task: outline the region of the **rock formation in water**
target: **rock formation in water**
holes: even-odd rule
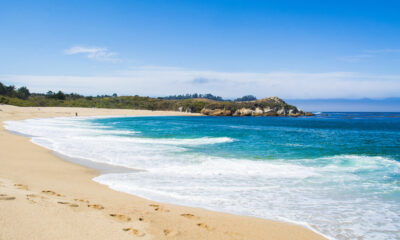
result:
[[[202,114],[212,116],[287,116],[292,117],[307,116],[311,116],[315,115],[309,112],[305,112],[301,110],[294,106],[288,104],[280,98],[276,97],[271,97],[258,100],[245,102],[216,102],[206,105],[201,111]]]

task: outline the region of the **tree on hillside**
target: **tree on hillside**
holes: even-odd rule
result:
[[[67,97],[65,98],[74,100],[78,99],[83,98],[83,96],[79,94],[75,93],[70,93],[70,94],[65,96]]]
[[[48,91],[46,95],[47,98],[49,98],[61,100],[65,100],[66,96],[65,95],[62,91],[58,91],[57,93],[51,92],[53,91]]]
[[[163,98],[165,99],[172,100],[181,100],[185,99],[200,98],[204,98],[219,101],[224,101],[222,97],[218,96],[214,96],[214,95],[207,93],[209,94],[201,94],[196,93],[192,94],[178,95],[174,95],[168,96]]]
[[[12,97],[14,97],[16,93],[15,90],[15,86],[11,85],[10,86],[6,86],[6,95]]]
[[[16,96],[21,99],[27,99],[30,95],[30,93],[27,87],[20,87],[17,91]]]
[[[6,91],[6,86],[4,85],[0,82],[0,95],[5,95]]]
[[[48,98],[52,98],[54,96],[54,92],[50,91],[49,90],[46,94],[47,99]]]
[[[0,95],[6,95],[10,97],[15,97],[16,95],[15,86],[12,85],[8,86],[1,83],[0,84]]]
[[[245,96],[244,96],[240,98],[235,99],[234,101],[254,101],[258,99],[254,96],[252,95],[247,95]]]
[[[59,91],[55,94],[55,98],[61,100],[65,100],[65,95],[62,91]]]

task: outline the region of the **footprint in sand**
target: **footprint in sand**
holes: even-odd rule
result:
[[[118,214],[109,214],[110,216],[122,222],[126,222],[131,221],[131,218],[124,215]]]
[[[0,200],[15,200],[16,198],[12,196],[9,196],[5,194],[0,194]]]
[[[35,194],[27,194],[26,197],[29,198],[34,198],[47,199],[47,197],[42,196]]]
[[[28,190],[28,186],[23,184],[15,184],[13,185],[19,189]]]
[[[165,209],[161,206],[157,204],[149,204],[149,206],[153,207],[155,211],[169,212],[169,210]]]
[[[210,230],[212,229],[206,224],[204,223],[198,223],[197,226],[198,226],[205,229]]]
[[[180,215],[182,216],[189,219],[198,219],[200,218],[192,214],[188,213],[185,213]]]
[[[94,209],[101,210],[105,208],[101,205],[99,204],[88,204],[87,206]]]
[[[175,236],[179,234],[179,232],[174,230],[164,229],[163,232],[165,236],[167,236],[171,237]]]
[[[38,198],[36,197],[44,198],[44,197],[34,194],[27,194],[26,197],[29,198]]]
[[[32,203],[36,203],[37,202],[32,199],[35,198],[40,197],[34,194],[27,194],[26,197],[26,199]]]
[[[37,202],[34,200],[38,199],[42,199],[40,200],[46,199],[48,198],[40,195],[34,194],[27,194],[26,197],[26,199],[30,201],[31,203],[35,203]]]
[[[142,232],[137,229],[131,228],[123,228],[122,230],[126,232],[130,232],[129,233],[134,235],[138,237],[142,237],[145,236],[145,233]]]
[[[44,190],[41,192],[49,195],[52,195],[60,197],[66,197],[64,195],[56,193],[56,192],[49,190]]]
[[[89,203],[89,201],[88,200],[80,199],[74,199],[74,201],[80,202]]]
[[[58,204],[67,205],[71,207],[79,207],[79,205],[77,204],[66,202],[59,201],[58,203],[57,201]]]

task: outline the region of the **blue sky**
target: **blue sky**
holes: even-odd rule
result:
[[[134,94],[154,96],[199,92],[204,93],[208,92],[228,98],[254,93],[258,98],[275,95],[288,99],[337,98],[375,98],[400,97],[400,1],[242,1],[98,1],[0,1],[0,81],[18,86],[25,85],[34,91],[42,92],[61,89],[67,92],[77,92],[85,94]]]

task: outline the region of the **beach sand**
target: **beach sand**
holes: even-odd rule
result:
[[[64,160],[54,154],[49,150],[31,143],[29,138],[9,133],[0,125],[0,240],[23,239],[52,239],[163,239],[210,239],[214,240],[223,239],[324,239],[323,237],[301,226],[250,217],[239,216],[200,209],[155,202],[131,195],[115,191],[90,179],[98,175],[98,171],[81,166]],[[69,116],[98,116],[106,116],[117,115],[121,116],[158,115],[197,115],[176,112],[79,108],[57,108],[17,107],[5,105],[0,105],[0,121]]]

